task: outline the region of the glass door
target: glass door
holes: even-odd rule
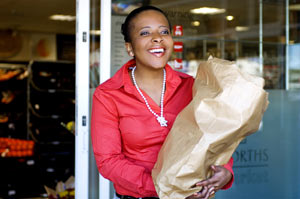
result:
[[[163,9],[167,14],[173,27],[182,26],[183,36],[174,35],[174,41],[183,42],[183,50],[180,55],[174,53],[170,65],[179,57],[184,67],[174,69],[194,75],[199,63],[206,60],[209,55],[237,62],[238,66],[242,69],[265,78],[266,82],[266,89],[270,89],[270,96],[274,101],[281,100],[286,97],[285,89],[298,89],[300,84],[299,77],[299,60],[296,54],[299,50],[299,2],[286,0],[248,0],[244,1],[234,0],[201,1],[193,0],[186,1],[182,0],[173,1],[145,0],[128,1],[116,0],[93,0],[89,2],[82,0],[77,0],[77,10],[78,14],[77,29],[77,90],[76,129],[77,127],[76,146],[78,155],[77,170],[77,181],[83,179],[77,185],[78,194],[89,192],[88,198],[113,199],[114,191],[112,185],[109,181],[100,176],[96,167],[91,147],[89,129],[90,110],[92,94],[97,86],[112,76],[129,58],[126,54],[120,28],[126,16],[132,9],[144,5],[152,5]],[[250,178],[245,177],[246,181],[241,184],[241,175],[248,175],[244,168],[242,163],[240,168],[236,169],[238,178],[235,185],[230,192],[219,192],[219,198],[228,196],[237,199],[239,195],[236,187],[242,187],[248,183]],[[270,187],[277,186],[269,182],[277,176],[267,172],[267,182],[262,180],[257,184],[258,188],[262,184]],[[250,171],[258,175],[265,175],[267,167],[252,169],[250,164],[246,164]],[[248,144],[254,142],[256,153],[265,155],[263,150],[261,153],[255,144],[262,142],[254,139],[247,140]],[[268,138],[269,126],[263,128],[264,139]],[[217,11],[217,13],[203,13],[202,7]],[[271,112],[266,114],[265,125],[271,122]],[[269,144],[268,158],[272,156],[273,143]],[[276,124],[284,123],[284,119],[280,115]],[[273,106],[277,116],[284,113]],[[238,152],[244,151],[243,147],[251,146],[244,143]],[[290,127],[284,127],[285,131],[292,133]],[[287,106],[281,101],[282,108]],[[294,111],[291,115],[298,115]],[[294,124],[295,129],[300,129]],[[88,23],[91,27],[86,27]],[[239,158],[238,154],[234,154]]]

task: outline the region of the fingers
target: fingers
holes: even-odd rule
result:
[[[197,183],[196,186],[208,186],[214,183],[217,183],[215,182],[219,179],[217,179],[215,174],[222,171],[222,167],[221,169],[220,166],[212,165],[211,168],[212,169],[214,173],[212,177]]]
[[[207,185],[205,185],[209,190],[210,191],[214,190],[213,191],[215,192],[220,189],[220,185],[218,181],[211,183]],[[198,184],[197,182],[196,186],[203,186],[201,184],[200,182],[199,185]]]
[[[216,172],[220,171],[221,167],[220,169],[220,166],[212,165],[211,168],[214,172]]]
[[[215,194],[216,191],[214,186],[210,187],[212,188],[209,188],[208,192],[209,196],[210,196],[214,194]]]
[[[215,193],[214,187],[209,188],[206,186],[199,192],[195,193],[186,199],[207,199]]]
[[[208,197],[205,197],[209,194],[208,193],[209,190],[207,186],[204,186],[202,190],[199,192],[197,192],[192,195],[194,199],[195,198],[200,199],[200,198],[203,199],[201,198],[205,199]]]
[[[209,178],[200,182],[196,183],[196,186],[208,186],[208,188],[212,187],[213,186],[220,188],[228,182],[231,178],[231,174],[227,169],[222,166],[220,166],[212,165],[211,168],[213,170],[213,174],[212,177]],[[229,175],[227,174],[230,173]]]
[[[207,186],[209,188],[216,185],[215,183],[217,183],[217,179],[214,179],[213,177],[211,178],[210,178],[206,180],[204,180],[200,182],[196,183],[196,186]]]
[[[198,197],[203,197],[207,194],[208,190],[208,187],[206,186],[204,186],[202,190],[199,192],[194,193],[193,196]]]

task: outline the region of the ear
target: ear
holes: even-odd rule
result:
[[[126,42],[125,45],[125,47],[129,56],[134,57],[134,54],[132,46],[130,42]]]

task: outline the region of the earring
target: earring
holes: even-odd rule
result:
[[[131,51],[129,51],[129,55],[132,57],[134,57],[134,53]]]

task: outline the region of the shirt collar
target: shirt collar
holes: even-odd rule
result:
[[[102,84],[101,89],[118,89],[124,86],[124,88],[127,92],[131,93],[134,91],[135,93],[135,88],[131,80],[129,75],[128,70],[136,65],[135,59],[131,59],[118,70],[112,78]],[[174,71],[168,64],[165,66],[166,72],[166,81],[167,91],[169,94],[173,93],[175,89],[179,86],[182,80],[180,79],[190,77],[189,75],[176,71]]]

